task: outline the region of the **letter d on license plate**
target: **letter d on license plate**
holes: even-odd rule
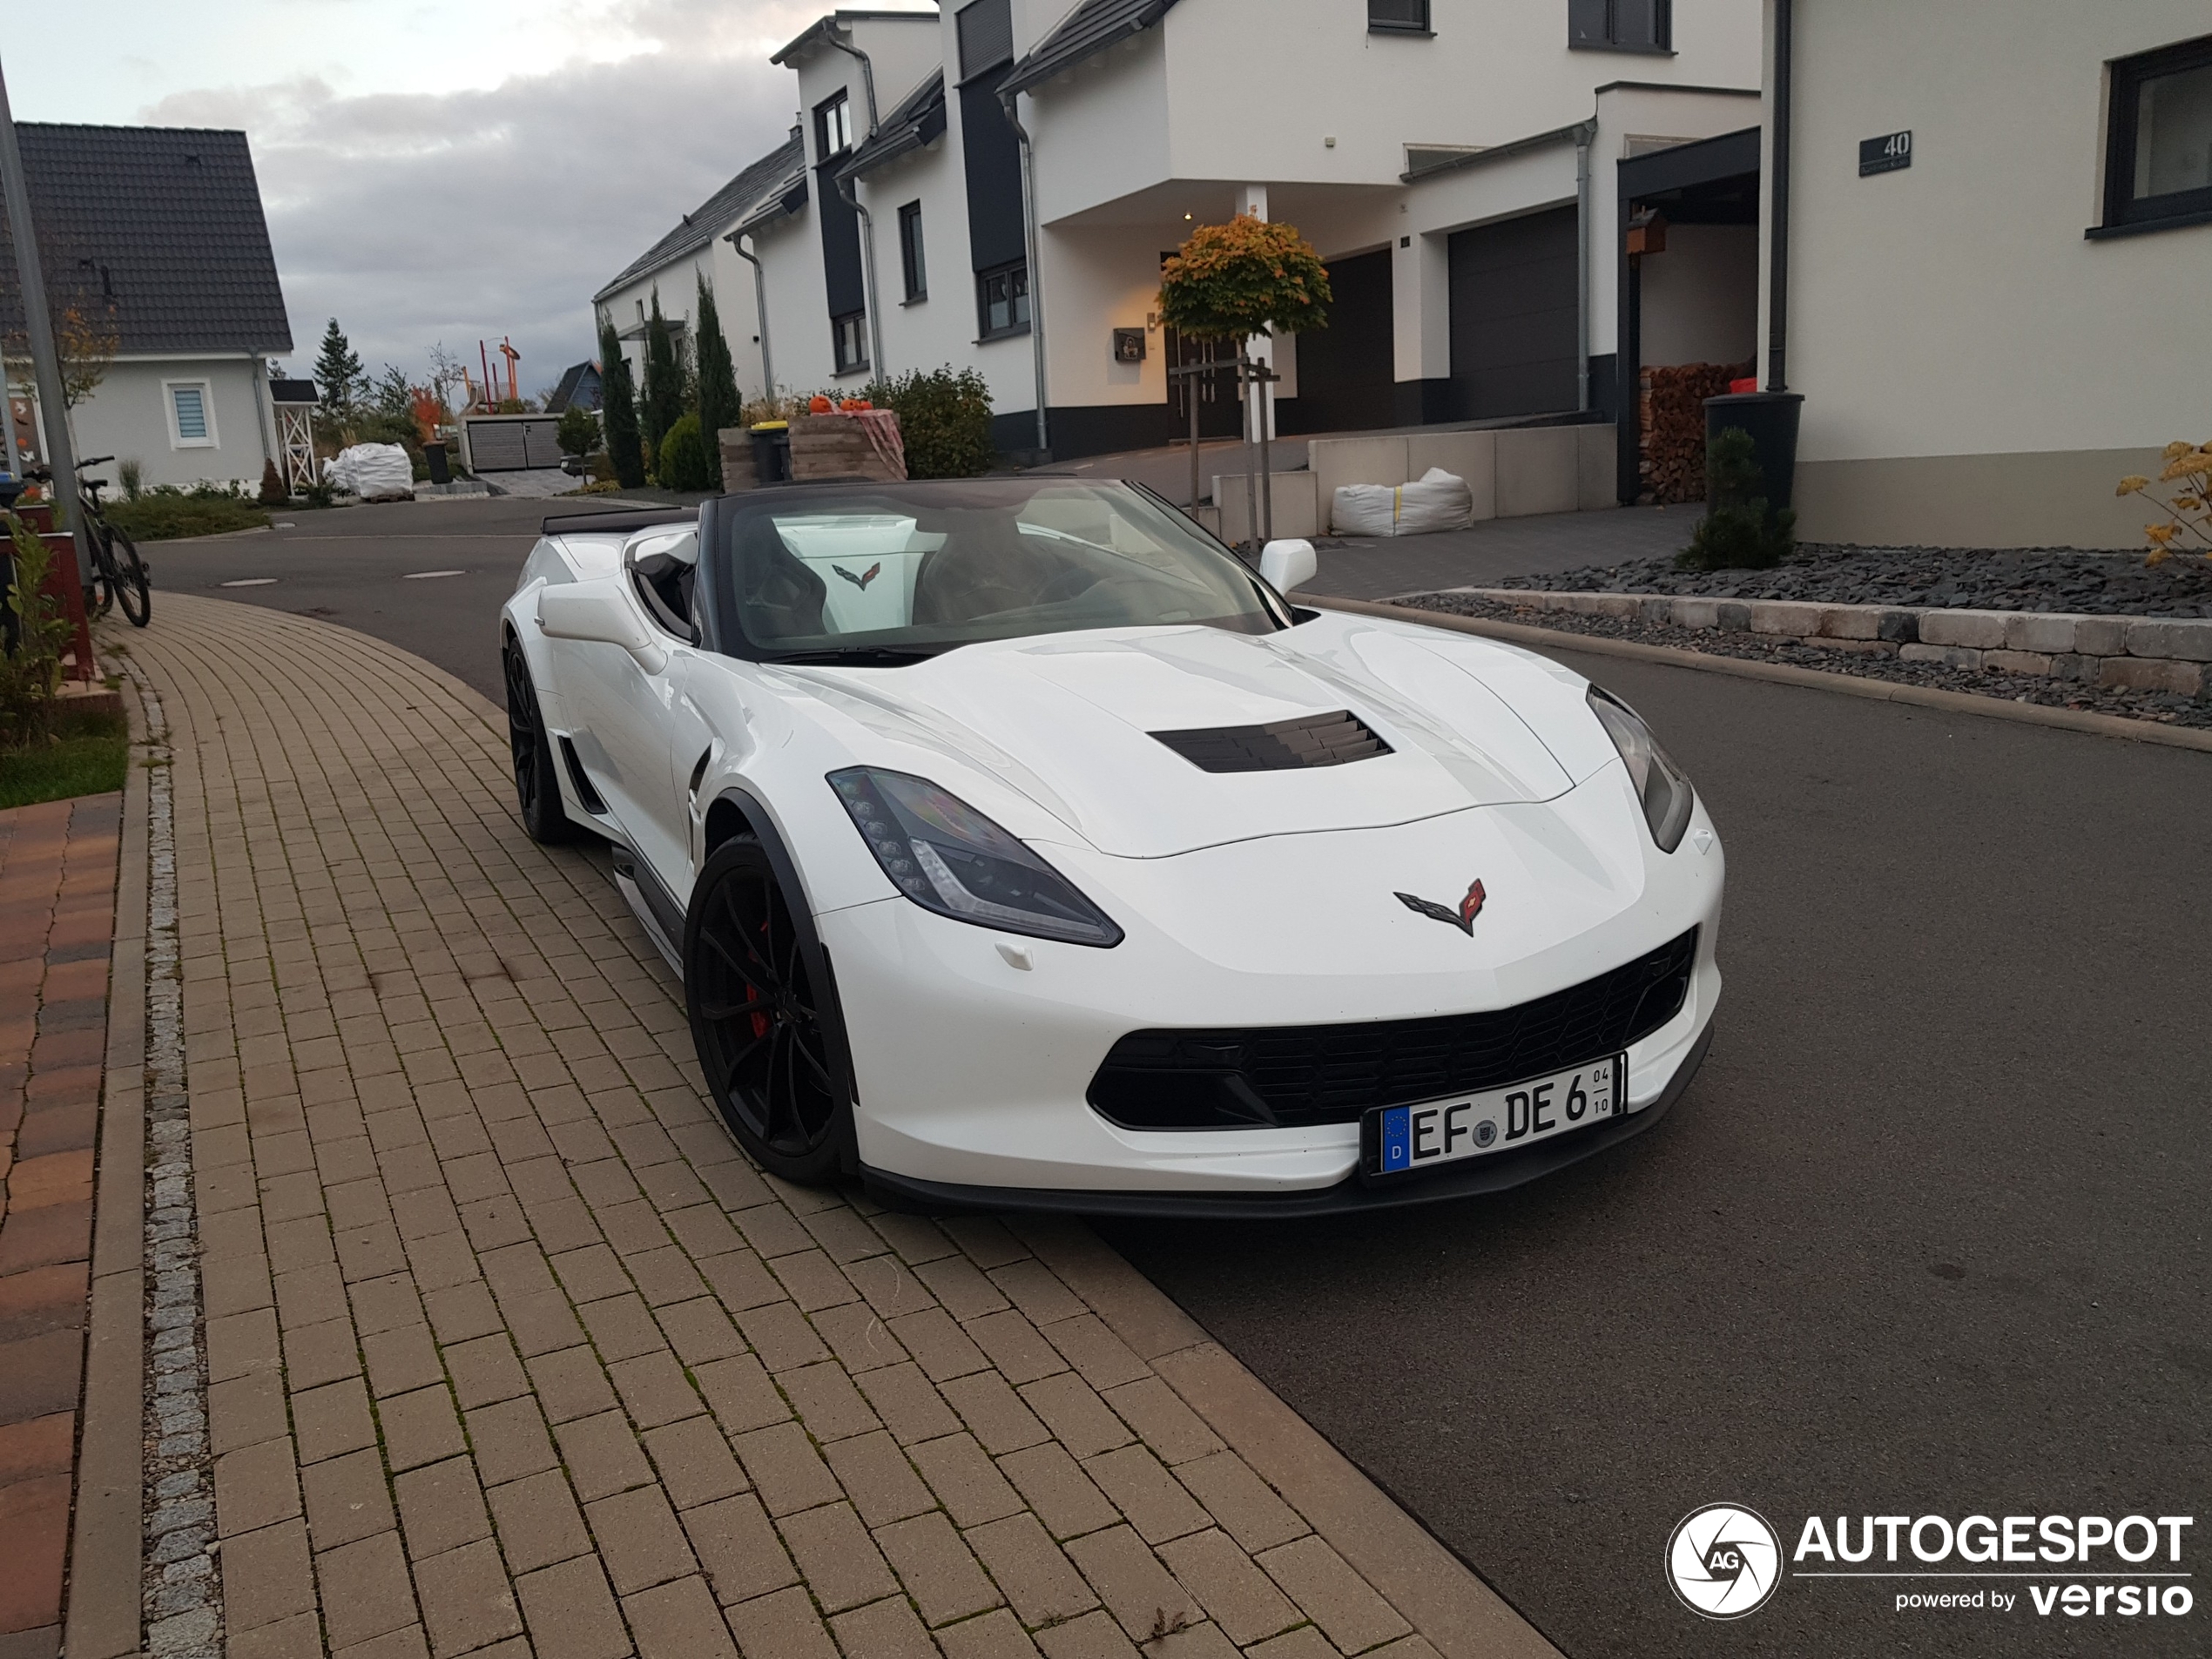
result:
[[[1623,1053],[1565,1071],[1478,1094],[1371,1111],[1364,1141],[1370,1175],[1410,1174],[1463,1160],[1510,1150],[1612,1118],[1624,1111],[1626,1057]]]

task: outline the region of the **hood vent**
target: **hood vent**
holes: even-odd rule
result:
[[[1263,725],[1232,727],[1154,732],[1151,736],[1204,771],[1215,773],[1236,773],[1329,766],[1393,752],[1390,745],[1347,710]]]

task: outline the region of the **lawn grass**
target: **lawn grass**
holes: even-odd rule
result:
[[[0,810],[122,789],[131,759],[127,722],[118,713],[63,716],[55,742],[27,750],[0,752]]]
[[[104,511],[110,521],[140,543],[218,533],[268,525],[269,513],[253,502],[227,497],[203,498],[179,494],[148,493],[135,499],[104,502]]]

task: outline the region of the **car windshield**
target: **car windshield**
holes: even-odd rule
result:
[[[974,642],[1072,631],[1161,624],[1207,625],[1253,635],[1277,631],[1289,621],[1250,570],[1175,512],[1128,485],[1057,478],[834,486],[777,490],[723,504],[730,521],[714,580],[722,587],[722,615],[742,633],[746,654],[773,660],[894,666]]]

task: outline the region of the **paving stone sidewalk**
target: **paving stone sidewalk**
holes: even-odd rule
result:
[[[704,1102],[678,989],[590,855],[530,845],[511,812],[506,743],[479,698],[421,663],[366,637],[270,610],[174,596],[132,651],[169,723],[178,914],[223,1620],[213,1645],[237,1659],[496,1655],[499,1659],[813,1659],[1259,1656],[1548,1654],[1553,1650],[1345,1466],[1293,1504],[1297,1469],[1334,1470],[1333,1453],[1295,1420],[1232,1448],[1229,1412],[1282,1409],[1078,1225],[909,1217],[764,1178],[738,1152]],[[1361,1516],[1384,1518],[1431,1550],[1387,1595],[1389,1559],[1355,1569]],[[1143,1292],[1103,1318],[1096,1290],[1119,1272]],[[1462,1624],[1414,1603],[1451,1575]]]
[[[0,1654],[10,1659],[50,1659],[58,1648],[92,1239],[94,1150],[99,1107],[122,796],[111,793],[0,812]]]

